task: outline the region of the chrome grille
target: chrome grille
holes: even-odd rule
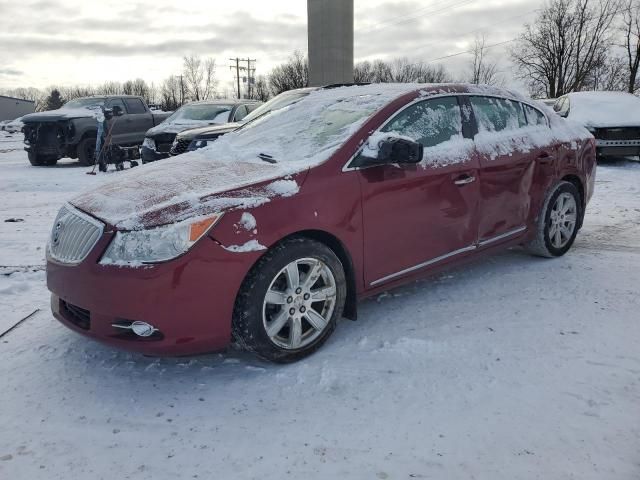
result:
[[[74,208],[70,205],[66,205],[62,207],[57,216],[51,234],[49,244],[49,251],[52,258],[62,263],[71,264],[78,264],[84,260],[100,238],[103,232],[104,225],[98,221]]]

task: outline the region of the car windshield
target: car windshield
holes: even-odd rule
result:
[[[243,123],[249,122],[269,112],[283,108],[294,103],[307,96],[311,90],[305,90],[301,91],[291,91],[282,93],[257,108],[243,119]]]
[[[63,108],[85,108],[90,106],[103,105],[105,101],[105,98],[95,97],[89,98],[78,98],[70,101],[65,104]]]
[[[297,163],[302,167],[321,163],[326,160],[375,112],[403,93],[407,93],[410,87],[401,85],[389,85],[387,86],[347,87],[315,90],[293,103],[247,123],[241,128],[220,138],[209,147],[204,148],[199,155],[211,158],[225,158],[231,161],[261,161],[260,158],[267,156],[277,161],[278,165]]]
[[[166,120],[169,123],[196,121],[206,121],[214,123],[227,123],[229,114],[233,107],[232,105],[222,104],[191,104],[189,105],[185,105],[180,108]]]

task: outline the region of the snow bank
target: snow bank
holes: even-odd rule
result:
[[[568,94],[570,105],[568,119],[588,127],[613,127],[640,126],[640,99],[633,94],[621,92],[577,92]]]

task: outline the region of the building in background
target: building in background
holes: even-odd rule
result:
[[[307,0],[309,77],[310,86],[319,86],[340,83],[353,83],[354,55],[354,0]]]
[[[35,112],[35,102],[33,101],[21,99],[0,95],[0,121],[5,120],[12,120],[27,114]]]

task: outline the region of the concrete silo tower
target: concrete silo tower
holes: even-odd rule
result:
[[[308,28],[309,81],[311,86],[318,86],[337,83],[348,83],[353,82],[354,50],[354,0],[307,0]]]

